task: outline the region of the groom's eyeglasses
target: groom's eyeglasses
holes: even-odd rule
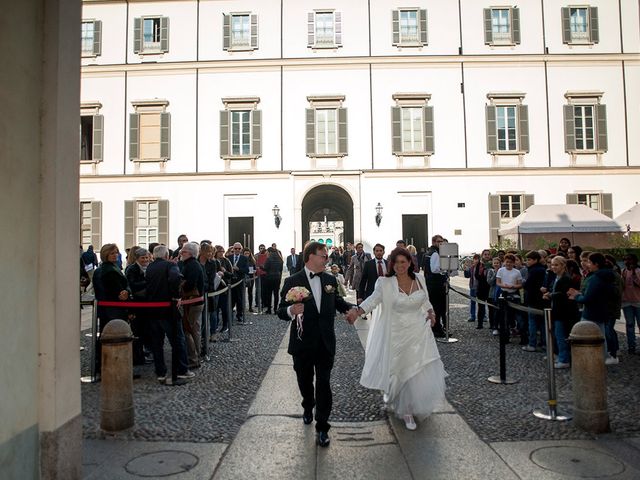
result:
[[[320,254],[314,253],[314,255],[319,256],[325,259],[328,259],[328,255],[326,254]]]

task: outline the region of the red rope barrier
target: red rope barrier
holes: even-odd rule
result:
[[[171,302],[138,302],[116,301],[98,301],[97,304],[98,306],[109,307],[125,307],[158,308],[171,307]]]

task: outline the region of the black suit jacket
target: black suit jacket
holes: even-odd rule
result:
[[[240,254],[237,261],[236,266],[238,267],[238,271],[232,271],[232,277],[233,284],[239,280],[244,278],[248,275],[249,271],[249,264],[247,259],[244,255]],[[233,267],[234,255],[229,255],[231,256],[227,257]]]
[[[364,300],[372,294],[374,290],[375,284],[378,278],[377,267],[377,259],[373,258],[372,260],[365,262],[359,286],[357,294],[357,298]],[[388,265],[387,260],[383,259],[383,262],[385,266],[385,272],[388,271]]]
[[[303,332],[300,340],[297,334],[297,322],[292,321],[291,325],[288,353],[292,355],[299,355],[305,352],[315,352],[318,339],[320,339],[331,356],[335,356],[335,333],[334,324],[336,311],[344,313],[354,306],[338,295],[337,281],[334,276],[323,272],[320,277],[322,288],[321,308],[318,313],[315,300],[310,298],[304,302]],[[292,287],[301,286],[312,292],[305,270],[303,269],[286,279],[282,289],[278,312],[278,316],[285,321],[291,321],[287,309],[293,304],[286,301],[286,295]]]
[[[301,260],[301,256],[297,254],[293,255],[291,255],[287,256],[286,263],[287,270],[288,270],[290,274],[296,273],[296,272],[300,271],[303,266]],[[292,265],[294,255],[296,259],[296,263],[295,267],[293,267],[293,263]]]

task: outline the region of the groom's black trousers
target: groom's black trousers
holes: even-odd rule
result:
[[[309,411],[315,407],[316,432],[327,432],[330,428],[328,421],[332,406],[332,394],[330,384],[330,377],[335,357],[327,351],[322,341],[318,341],[314,349],[310,349],[293,356],[293,362],[299,388],[303,398],[302,406],[305,411]],[[314,373],[315,375],[315,396],[314,393]]]

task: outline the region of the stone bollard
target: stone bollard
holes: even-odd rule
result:
[[[123,320],[113,319],[106,325],[100,337],[102,348],[101,399],[101,429],[108,431],[118,431],[134,426],[134,418],[132,360],[132,347],[133,335],[128,323]]]
[[[590,433],[603,433],[609,431],[609,419],[607,407],[607,396],[606,369],[603,357],[604,338],[600,329],[596,323],[589,321],[580,321],[572,328],[569,340],[571,347],[573,396],[574,400],[574,422],[577,427]]]

